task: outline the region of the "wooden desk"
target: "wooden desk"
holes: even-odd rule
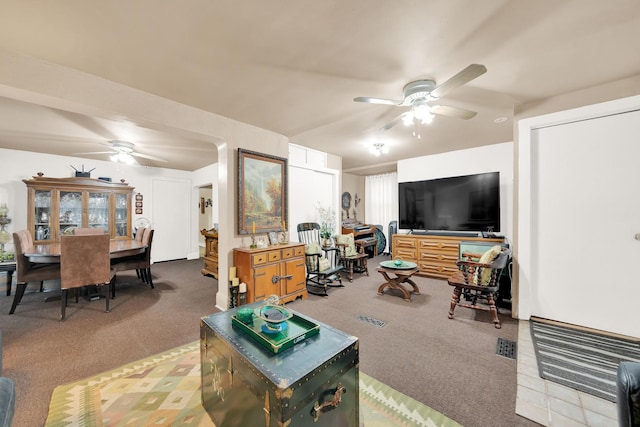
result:
[[[410,302],[411,300],[411,293],[418,295],[420,292],[418,287],[411,277],[419,271],[418,268],[408,269],[391,269],[383,267],[378,267],[377,271],[381,273],[385,279],[387,281],[379,286],[377,295],[383,295],[385,288],[397,289],[402,293],[404,300]],[[411,285],[413,289],[410,291],[403,286],[403,283],[407,283]],[[394,275],[396,277],[389,277],[390,274]]]
[[[51,244],[38,244],[26,250],[24,254],[30,262],[37,263],[60,263],[60,243],[53,243]],[[112,240],[110,242],[110,258],[114,259],[143,253],[147,245],[132,239],[124,240]]]

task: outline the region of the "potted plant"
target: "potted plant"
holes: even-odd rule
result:
[[[320,229],[320,237],[322,240],[322,245],[326,247],[327,246],[331,246],[331,238],[334,232],[335,218],[335,214],[332,207],[325,208],[318,202],[315,207],[319,217]]]

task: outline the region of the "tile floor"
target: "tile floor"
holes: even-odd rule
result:
[[[519,321],[519,327],[517,357],[517,382],[516,413],[547,427],[577,427],[581,426],[598,427],[618,427],[616,405],[611,402],[540,378],[530,331],[529,321]]]

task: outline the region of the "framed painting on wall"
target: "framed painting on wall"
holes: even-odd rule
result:
[[[237,196],[238,206],[238,234],[245,234],[268,233],[272,231],[281,231],[288,212],[287,174],[287,159],[238,148],[238,192]]]

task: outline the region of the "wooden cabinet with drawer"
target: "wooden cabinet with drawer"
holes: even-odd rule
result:
[[[295,244],[275,245],[261,249],[239,248],[234,249],[233,258],[239,280],[247,284],[246,303],[260,301],[273,294],[278,295],[284,303],[299,298],[307,298],[306,281],[306,271],[304,255],[304,244]]]
[[[504,238],[491,238],[473,237],[461,234],[460,236],[446,235],[439,235],[434,233],[427,235],[408,235],[396,234],[392,236],[393,241],[392,244],[393,249],[392,258],[415,262],[418,266],[420,275],[429,277],[445,279],[458,269],[456,265],[459,255],[459,245],[461,241],[495,242],[497,244],[503,243]]]

